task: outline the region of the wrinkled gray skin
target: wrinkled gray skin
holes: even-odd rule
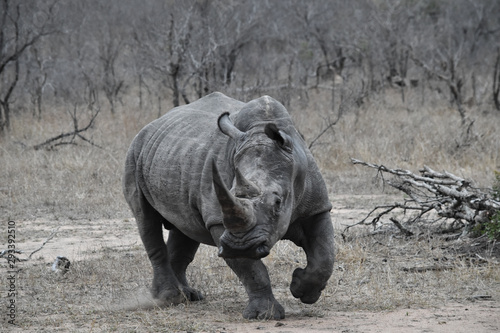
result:
[[[187,300],[196,301],[203,298],[200,292],[190,287],[186,279],[185,272],[201,243],[218,246],[220,255],[237,275],[247,291],[249,302],[243,313],[244,318],[284,318],[284,309],[274,298],[267,270],[260,258],[265,257],[279,239],[289,239],[306,251],[307,267],[294,270],[290,291],[304,303],[316,303],[332,272],[334,257],[333,230],[329,212],[331,208],[325,184],[315,163],[303,140],[296,130],[285,108],[276,100],[265,96],[245,104],[218,93],[214,93],[193,103],[176,108],[147,126],[135,137],[127,154],[123,186],[125,197],[135,216],[141,237],[154,270],[152,295],[167,304],[176,304]],[[162,226],[170,231],[166,245],[162,235]]]

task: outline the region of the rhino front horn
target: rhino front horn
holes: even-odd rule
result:
[[[245,232],[253,228],[256,224],[256,220],[253,211],[253,206],[250,200],[242,198],[238,198],[231,193],[223,182],[218,171],[215,161],[212,161],[212,167],[213,183],[217,198],[220,204],[223,215],[223,224],[226,229],[233,233],[240,233]]]

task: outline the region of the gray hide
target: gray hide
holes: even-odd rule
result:
[[[221,256],[237,275],[247,291],[249,302],[243,313],[244,318],[284,318],[284,308],[274,299],[267,270],[260,259],[268,254],[274,244],[281,239],[289,239],[306,251],[307,267],[294,270],[290,289],[293,295],[306,303],[316,303],[332,272],[334,255],[333,244],[333,230],[329,213],[331,208],[325,184],[314,160],[284,107],[277,101],[267,96],[245,103],[230,98],[220,93],[214,93],[195,102],[174,109],[145,127],[134,139],[127,154],[123,184],[125,197],[135,216],[141,237],[154,270],[152,295],[166,304],[175,304],[188,300],[195,301],[203,298],[201,293],[189,286],[185,274],[186,268],[193,259],[199,243],[217,246]],[[170,230],[168,240],[165,244],[162,234],[162,226]]]

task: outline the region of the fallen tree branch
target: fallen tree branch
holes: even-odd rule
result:
[[[96,147],[103,148],[93,142],[82,134],[93,126],[96,118],[99,114],[101,108],[97,105],[96,107],[97,95],[95,89],[91,88],[92,85],[89,82],[89,90],[87,98],[86,96],[87,108],[91,114],[90,118],[86,126],[79,127],[78,106],[79,105],[75,104],[72,111],[68,110],[68,113],[72,119],[73,125],[73,131],[64,133],[48,139],[41,143],[33,146],[33,149],[37,150],[48,145],[48,149],[52,149],[57,146],[64,145],[76,145],[75,140],[78,138]],[[68,140],[63,140],[67,138],[71,138]]]
[[[27,260],[31,259],[32,255],[39,251],[54,237],[57,233],[59,229],[59,227],[58,227],[52,231],[52,232],[42,244],[41,246],[30,253]]]
[[[37,150],[48,145],[50,149],[61,145],[75,144],[75,139],[78,138],[96,147],[102,148],[81,134],[93,126],[95,120],[99,113],[99,109],[92,115],[87,125],[83,127],[78,127],[78,119],[76,115],[76,105],[74,111],[70,114],[73,120],[74,130],[70,132],[63,133],[59,135],[49,139],[39,144],[33,146],[33,149]],[[63,141],[63,139],[67,138],[70,137],[70,141]]]
[[[30,260],[33,255],[43,249],[43,248],[57,233],[60,227],[55,228],[52,232],[39,247],[30,253],[27,258],[23,259],[22,259],[15,255],[13,254],[24,254],[25,252],[26,251],[18,250],[4,250],[0,251],[0,259],[6,256],[7,255],[9,255],[14,258],[14,260],[18,262],[22,262]]]
[[[345,230],[357,225],[371,225],[376,227],[381,218],[397,209],[402,210],[405,216],[409,210],[417,213],[408,217],[402,221],[390,216],[389,220],[404,234],[408,236],[412,234],[404,225],[413,223],[417,221],[422,221],[426,218],[431,222],[450,219],[460,222],[466,234],[473,225],[489,222],[491,217],[500,210],[500,201],[494,199],[491,191],[480,189],[472,186],[470,181],[448,172],[438,172],[425,165],[420,171],[420,175],[415,174],[408,170],[400,169],[392,169],[385,166],[365,162],[355,159],[351,159],[352,163],[376,169],[377,176],[382,175],[383,182],[407,194],[409,198],[402,203],[397,203],[375,207],[364,219],[357,223],[346,227]],[[389,180],[384,180],[383,173],[393,174],[396,178]]]
[[[396,219],[393,216],[392,218],[391,216],[390,221],[394,223],[397,228],[406,236],[413,236],[413,232],[410,231],[403,227],[401,223]]]
[[[453,266],[439,265],[429,265],[431,266],[415,267],[405,267],[401,268],[402,271],[416,273],[422,273],[430,271],[438,271],[453,270]]]

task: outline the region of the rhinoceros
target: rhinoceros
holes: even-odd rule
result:
[[[227,97],[221,93],[213,93],[190,104],[175,108],[143,128],[134,139],[127,154],[123,182],[124,195],[135,217],[141,238],[153,268],[152,296],[165,304],[176,304],[186,301],[203,300],[202,294],[190,286],[186,278],[186,268],[192,261],[200,243],[217,246],[219,255],[236,274],[244,286],[250,300],[242,315],[249,319],[282,319],[285,315],[284,309],[274,297],[267,269],[260,259],[268,255],[274,244],[281,239],[288,239],[304,249],[307,257],[307,267],[294,269],[290,288],[291,294],[305,303],[316,303],[332,274],[334,258],[333,228],[329,212],[331,208],[325,183],[311,154],[284,106],[270,96],[264,96],[246,103]],[[162,227],[169,230],[167,243],[163,238]]]

